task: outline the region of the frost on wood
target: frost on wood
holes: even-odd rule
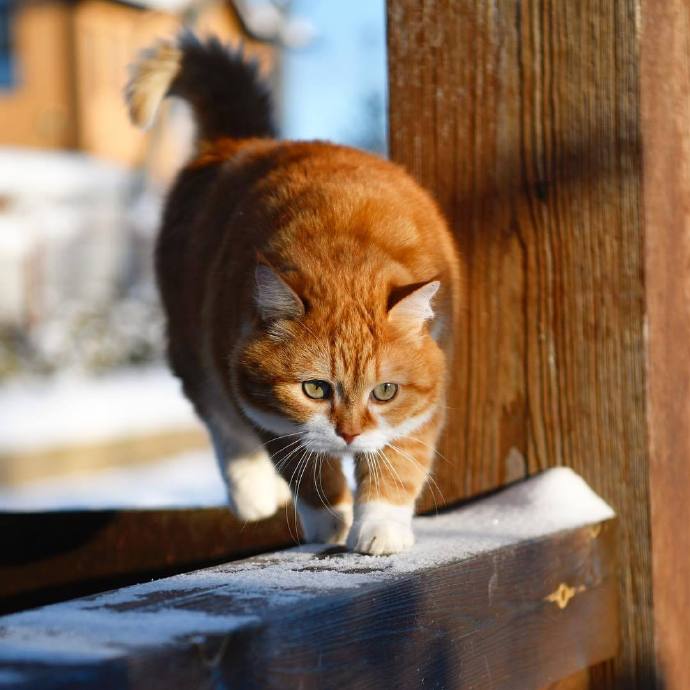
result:
[[[53,664],[97,661],[125,656],[129,651],[175,643],[192,644],[210,635],[224,634],[258,625],[267,615],[274,617],[321,597],[379,583],[384,584],[506,546],[611,519],[615,514],[573,471],[560,467],[460,509],[415,520],[417,544],[407,553],[382,558],[330,552],[323,546],[304,546],[228,564],[0,618],[0,663],[43,662]]]

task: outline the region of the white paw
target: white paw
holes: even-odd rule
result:
[[[292,494],[289,485],[282,476],[275,471],[276,493],[278,507],[282,507],[292,501]]]
[[[298,501],[298,512],[305,542],[313,543],[344,544],[352,523],[353,513],[351,503],[340,504],[327,508],[310,506],[303,501]]]
[[[291,496],[286,482],[277,474],[273,465],[264,452],[260,452],[250,457],[233,459],[227,463],[225,471],[228,495],[231,510],[242,521],[258,521],[272,516],[279,508],[290,500]]]
[[[347,548],[360,553],[374,555],[387,555],[397,553],[410,548],[414,543],[414,536],[411,523],[413,509],[408,506],[397,506],[381,502],[371,502],[359,505],[355,509],[355,519],[347,539]]]

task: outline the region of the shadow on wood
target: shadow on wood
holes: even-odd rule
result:
[[[257,523],[241,524],[226,508],[206,509],[48,512],[42,513],[0,513],[0,613],[5,613],[136,583],[222,562],[297,543],[298,530],[291,507],[271,518]]]
[[[553,470],[457,510],[415,520],[418,543],[410,552],[389,557],[368,557],[314,544],[0,618],[0,663],[18,688],[185,688],[207,686],[251,688],[417,688],[423,686],[445,688],[538,689],[612,656],[616,652],[618,626],[614,519],[611,510],[570,469]]]
[[[633,0],[611,3],[585,2],[388,0],[388,24],[391,156],[434,193],[450,222],[464,257],[468,303],[456,335],[457,359],[451,383],[449,423],[440,451],[449,461],[439,460],[437,480],[445,500],[450,501],[501,485],[550,466],[566,464],[579,472],[620,514],[620,593],[622,601],[621,647],[612,671],[598,674],[596,687],[618,690],[622,681],[637,674],[638,690],[653,690],[654,649],[644,337],[645,302],[640,99],[640,5]]]

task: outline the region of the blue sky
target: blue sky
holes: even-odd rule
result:
[[[319,34],[308,47],[300,50],[285,51],[283,55],[282,133],[286,138],[299,139],[320,138],[380,150],[386,140],[386,75],[385,0],[292,0],[293,15],[310,20]]]

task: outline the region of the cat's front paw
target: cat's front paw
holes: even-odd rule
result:
[[[228,496],[231,510],[238,519],[245,521],[258,521],[272,516],[276,511],[290,500],[291,496],[287,483],[277,474],[273,465],[265,453],[258,453],[253,456],[234,459],[226,465],[226,476]]]
[[[347,539],[348,548],[359,553],[373,555],[391,555],[409,549],[414,543],[414,537],[411,527],[392,521],[382,521],[380,522],[363,522],[354,524]]]
[[[298,511],[304,540],[309,543],[344,544],[351,526],[353,518],[353,512],[351,503],[344,503],[326,508],[310,506],[303,501],[298,501]]]
[[[359,553],[373,555],[389,555],[409,549],[414,543],[414,536],[411,523],[412,513],[412,508],[407,506],[396,506],[382,502],[369,502],[356,507],[355,519],[347,539],[348,548]]]

